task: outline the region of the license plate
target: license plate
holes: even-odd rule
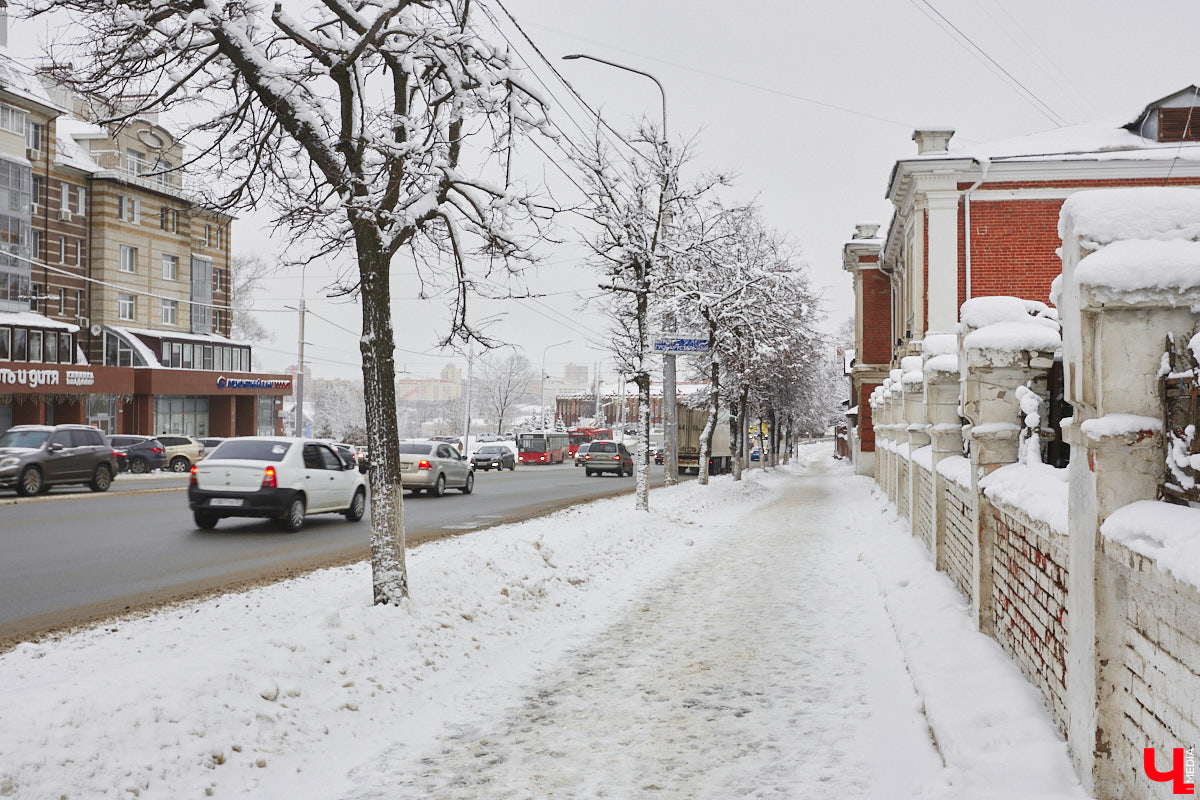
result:
[[[226,507],[239,506],[243,505],[243,500],[239,498],[212,498],[210,501],[210,506],[222,506]]]

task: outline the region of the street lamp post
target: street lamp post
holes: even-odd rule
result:
[[[543,430],[548,430],[545,415],[545,404],[544,389],[546,373],[546,356],[549,349],[570,343],[570,340],[548,345],[544,348],[541,366],[541,381],[539,393],[541,424]]]
[[[678,482],[678,436],[676,398],[676,358],[674,353],[663,353],[663,412],[665,485],[672,485]],[[581,53],[563,55],[563,60],[588,59],[618,69],[641,75],[653,81],[659,90],[662,100],[662,145],[664,154],[668,153],[669,143],[667,131],[667,106],[665,90],[661,82],[650,73],[605,59]],[[663,191],[667,191],[668,187],[664,182]],[[667,212],[664,206],[662,213],[665,217]]]

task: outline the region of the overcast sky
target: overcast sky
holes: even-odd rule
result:
[[[840,265],[840,248],[859,220],[887,221],[891,209],[882,196],[894,160],[915,153],[914,126],[950,126],[960,140],[987,142],[1086,121],[1129,122],[1146,103],[1200,80],[1200,54],[1189,34],[1200,29],[1200,1],[1154,0],[1136,5],[1112,0],[843,0],[834,3],[803,0],[604,0],[504,0],[505,5],[561,73],[618,129],[627,129],[641,114],[657,120],[661,113],[660,95],[650,80],[598,64],[559,58],[580,51],[651,72],[665,85],[671,136],[696,139],[697,166],[736,174],[730,199],[758,199],[769,222],[798,243],[825,298],[831,332],[853,312],[849,282]],[[593,364],[607,355],[589,342],[604,341],[605,319],[581,308],[581,297],[595,295],[596,276],[577,264],[579,250],[563,246],[529,284],[548,292],[542,300],[479,303],[474,318],[495,318],[491,333],[524,349],[536,368],[545,353],[548,374],[559,375],[567,362]],[[306,355],[317,377],[358,377],[358,306],[322,297],[319,289],[336,267],[309,266],[306,288],[311,309],[342,327],[309,317]],[[399,263],[395,289],[397,346],[397,366],[417,377],[436,377],[443,365],[462,358],[430,350],[446,327],[444,306],[414,299],[417,287]],[[298,320],[284,308],[300,296],[295,273],[269,278],[257,299],[263,321],[276,332],[274,342],[256,349],[258,368],[279,368],[294,362]],[[555,90],[554,96],[577,121],[587,122],[532,49],[507,22],[503,28],[517,54]],[[272,256],[273,249],[255,216],[246,214],[234,227],[233,250]],[[550,164],[538,165],[553,185],[566,185]],[[477,0],[500,15],[499,0]],[[560,126],[574,129],[559,113]]]

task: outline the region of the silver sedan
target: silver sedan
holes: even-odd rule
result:
[[[457,488],[464,494],[470,494],[473,490],[475,478],[472,464],[451,444],[434,441],[399,442],[401,478],[403,487],[416,493],[423,490],[435,496],[442,496],[448,488]]]

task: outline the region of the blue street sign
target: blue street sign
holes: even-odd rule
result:
[[[679,337],[657,337],[653,343],[653,351],[659,353],[677,354],[708,353],[708,343],[707,338]]]

